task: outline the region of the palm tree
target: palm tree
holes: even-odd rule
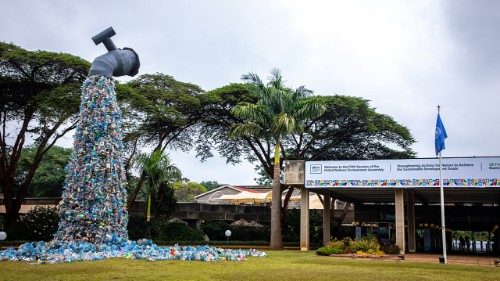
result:
[[[181,173],[179,169],[172,164],[168,156],[164,154],[161,150],[158,149],[153,151],[150,156],[142,155],[138,157],[137,166],[142,169],[148,187],[147,192],[147,224],[146,237],[151,240],[151,235],[150,231],[151,227],[151,205],[152,201],[162,201],[162,189],[169,188],[173,183],[181,178]],[[157,202],[156,205],[156,215],[161,207],[161,202]]]
[[[246,136],[269,139],[273,141],[275,150],[274,159],[271,216],[271,236],[270,247],[273,249],[282,249],[283,246],[281,232],[281,203],[280,168],[280,153],[281,139],[286,135],[303,131],[305,120],[318,117],[327,109],[321,101],[311,96],[313,92],[302,86],[294,90],[285,86],[280,70],[272,69],[268,84],[264,84],[257,74],[251,73],[246,74],[242,76],[242,80],[253,86],[260,98],[256,104],[246,103],[240,104],[233,108],[232,113],[237,117],[241,119],[243,123],[235,124],[231,129],[231,137],[236,138],[242,136]]]

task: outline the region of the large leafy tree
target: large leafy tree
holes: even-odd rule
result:
[[[190,202],[194,201],[195,197],[196,196],[207,191],[207,188],[201,184],[196,182],[190,181],[179,181],[175,183],[174,182],[173,187],[175,196],[178,202]]]
[[[57,141],[76,126],[76,114],[78,110],[81,82],[85,79],[90,64],[83,59],[67,54],[38,51],[29,51],[12,44],[0,42],[0,186],[3,193],[7,216],[7,224],[11,224],[17,216],[23,199],[27,194],[38,167],[44,156]],[[33,140],[34,155],[31,167],[24,173],[22,178],[15,178],[22,152],[28,140]]]
[[[72,150],[69,148],[63,148],[55,145],[47,151],[39,165],[34,175],[28,191],[28,196],[41,197],[60,197],[62,193],[62,189],[66,175],[65,168],[70,158]],[[28,172],[31,168],[36,152],[36,147],[28,147],[23,149],[16,176],[16,184],[20,185]]]
[[[126,84],[125,90],[131,91],[133,95],[127,93],[126,97],[134,96],[134,99],[129,98],[126,104],[127,110],[127,118],[131,121],[126,129],[128,133],[125,139],[128,150],[127,171],[131,166],[132,160],[139,151],[138,146],[152,146],[154,151],[164,152],[167,147],[177,149],[186,150],[192,147],[195,125],[200,119],[202,112],[202,101],[200,101],[201,88],[193,84],[179,81],[168,75],[156,73],[158,74],[144,74]],[[140,192],[146,175],[141,170],[139,179],[129,196],[128,205],[130,206]]]
[[[405,126],[399,124],[391,117],[377,112],[369,105],[369,101],[358,97],[334,95],[330,96],[316,96],[315,98],[321,99],[327,109],[321,116],[305,121],[303,131],[287,135],[282,140],[283,149],[281,151],[282,159],[311,160],[401,158],[412,158],[415,154],[409,147],[415,141]],[[231,163],[237,163],[243,158],[259,164],[258,172],[264,182],[273,176],[273,157],[274,153],[271,138],[267,137],[245,136],[236,139],[228,137],[232,124],[244,121],[231,113],[231,108],[242,102],[256,103],[259,97],[245,84],[232,84],[210,91],[205,96],[213,102],[206,110],[197,144],[198,155],[203,159],[211,157],[214,149]],[[287,190],[282,207],[283,214],[286,214],[287,205],[294,188],[282,185],[282,190]],[[342,218],[344,212],[337,218]]]
[[[243,136],[268,139],[274,148],[273,176],[272,195],[271,220],[271,241],[270,245],[272,249],[281,249],[283,245],[281,231],[281,197],[282,193],[280,181],[281,168],[280,167],[280,150],[282,146],[282,139],[289,135],[303,131],[306,120],[318,117],[324,112],[325,108],[320,99],[310,98],[312,92],[302,86],[294,90],[285,86],[281,72],[277,69],[273,69],[268,83],[264,84],[258,75],[251,73],[242,76],[242,79],[251,85],[253,90],[258,94],[259,100],[255,103],[243,103],[238,105],[232,109],[232,114],[244,122],[234,124],[231,129],[230,134],[234,139]]]

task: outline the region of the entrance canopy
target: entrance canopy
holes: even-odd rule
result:
[[[305,188],[318,193],[327,193],[341,200],[354,203],[385,202],[389,203],[394,202],[394,189],[401,189],[413,190],[416,200],[425,203],[439,203],[439,163],[437,158],[425,159],[370,160],[324,161],[305,161]],[[471,157],[467,158],[442,158],[442,174],[445,193],[445,202],[488,203],[498,203],[500,199],[500,157]]]

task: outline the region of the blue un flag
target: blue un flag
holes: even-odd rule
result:
[[[436,155],[438,155],[444,148],[445,150],[445,139],[447,138],[447,134],[441,119],[439,113],[438,114],[436,123],[435,136],[435,147]]]

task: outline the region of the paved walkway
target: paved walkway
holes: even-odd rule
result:
[[[457,255],[448,255],[448,264],[474,265],[485,266],[495,266],[494,261],[500,259],[500,257],[484,256]],[[411,253],[405,255],[405,260],[410,261],[418,262],[439,263],[439,257],[442,255],[436,254]],[[388,255],[383,259],[394,260],[402,260],[396,255]]]

